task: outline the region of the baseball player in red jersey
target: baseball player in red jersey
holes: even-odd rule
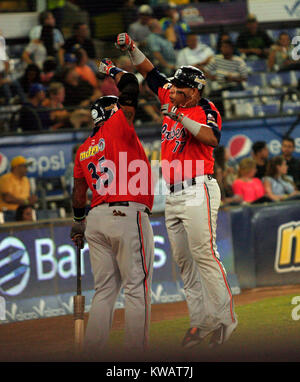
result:
[[[80,147],[77,151],[74,168],[74,186],[72,198],[74,217],[74,221],[71,232],[71,238],[76,241],[85,237],[89,246],[91,263],[94,279],[95,293],[90,311],[85,337],[85,349],[92,354],[101,350],[106,345],[112,323],[114,306],[121,287],[124,287],[125,305],[125,345],[130,355],[140,354],[147,347],[151,304],[151,288],[154,252],[153,233],[149,218],[153,203],[153,194],[151,190],[151,168],[143,148],[134,129],[133,124],[139,89],[136,77],[132,73],[123,72],[104,59],[100,64],[99,71],[115,78],[120,94],[119,98],[112,96],[101,97],[92,105],[91,113],[95,126],[93,132]],[[86,193],[89,186],[93,193],[90,212],[85,219]]]
[[[219,345],[227,341],[237,324],[232,295],[216,245],[216,226],[218,210],[220,205],[220,192],[217,182],[212,176],[214,167],[213,150],[219,143],[221,132],[221,117],[213,102],[201,97],[205,86],[205,77],[201,70],[191,66],[183,66],[177,70],[170,81],[160,73],[138,48],[126,33],[118,34],[116,45],[119,49],[128,52],[134,65],[146,80],[149,87],[159,98],[164,117],[161,135],[162,172],[170,191],[166,199],[165,218],[173,256],[180,269],[190,316],[190,326],[183,339],[182,345],[187,348],[199,344],[206,336],[210,335],[210,348]]]

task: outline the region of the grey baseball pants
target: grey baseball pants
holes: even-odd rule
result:
[[[151,306],[151,288],[154,253],[154,244],[152,227],[144,205],[139,203],[129,202],[129,206],[115,206],[111,207],[107,204],[102,204],[92,209],[88,215],[85,235],[89,246],[91,263],[94,280],[95,292],[89,314],[84,346],[87,351],[98,351],[104,348],[107,343],[112,322],[115,303],[121,288],[124,287],[125,309],[125,347],[131,352],[140,352],[147,347]]]
[[[220,191],[216,179],[204,175],[201,179],[197,178],[197,184],[180,191],[174,192],[167,196],[165,213],[166,217],[166,225],[174,259],[179,267],[184,285],[185,294],[190,316],[190,326],[200,328],[203,337],[223,324],[227,326],[234,322],[235,318],[232,295],[226,276],[226,272],[221,262],[216,243],[216,225],[218,209],[220,205]]]

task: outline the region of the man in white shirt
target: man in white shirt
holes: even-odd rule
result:
[[[196,34],[190,33],[187,37],[187,47],[182,49],[179,53],[177,57],[177,61],[176,65],[177,67],[185,65],[191,65],[196,67],[202,70],[204,66],[208,64],[210,60],[214,55],[213,50],[208,46],[204,44],[198,42],[198,38]]]

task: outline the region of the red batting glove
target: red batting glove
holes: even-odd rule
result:
[[[135,43],[127,33],[122,33],[117,35],[117,41],[115,44],[116,47],[122,51],[125,51],[130,50],[128,51],[133,51],[135,47]]]

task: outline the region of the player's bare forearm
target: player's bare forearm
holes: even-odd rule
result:
[[[74,178],[74,184],[72,196],[72,204],[73,208],[83,208],[86,206],[87,198],[86,194],[88,187],[88,185],[85,178]]]
[[[218,145],[218,141],[216,137],[211,128],[204,125],[202,125],[200,130],[196,136],[195,137],[197,140],[198,141],[210,146],[216,147]]]
[[[148,58],[146,58],[141,64],[136,66],[137,71],[145,78],[149,72],[153,70],[154,66]]]

